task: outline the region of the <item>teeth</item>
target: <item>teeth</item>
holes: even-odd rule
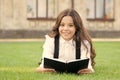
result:
[[[70,33],[63,33],[67,35],[68,34]]]
[[[68,32],[64,32],[62,33],[69,34],[69,32]]]

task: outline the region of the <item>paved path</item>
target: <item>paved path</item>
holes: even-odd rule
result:
[[[91,40],[96,41],[120,41],[120,38],[94,38]]]
[[[34,42],[39,41],[37,42],[41,41],[44,41],[46,39],[0,39],[0,42]],[[120,38],[92,38],[93,41],[120,41]]]
[[[40,41],[44,41],[44,39],[0,39],[0,42],[35,42]]]

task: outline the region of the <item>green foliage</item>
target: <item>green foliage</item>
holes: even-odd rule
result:
[[[52,73],[37,73],[35,72],[35,68],[38,67],[38,62],[40,61],[42,54],[42,48],[43,42],[0,42],[0,80],[119,80],[120,78],[120,59],[119,61],[120,53],[120,42],[94,42],[94,46],[96,50],[96,55],[95,62],[96,60],[95,72],[94,74],[78,75],[73,74],[69,74],[63,73],[64,74]]]

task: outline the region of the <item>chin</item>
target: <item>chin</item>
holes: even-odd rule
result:
[[[70,40],[72,38],[63,38],[66,40]]]

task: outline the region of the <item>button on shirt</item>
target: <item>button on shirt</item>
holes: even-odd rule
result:
[[[73,41],[74,40],[66,41],[61,37],[60,38],[60,44],[59,55],[59,59],[66,60],[64,61],[74,60],[75,58],[75,53],[76,55],[75,50],[75,42]]]
[[[75,47],[76,49],[75,41],[72,39],[68,41],[65,41],[62,37],[58,38],[60,39],[59,42],[60,40],[59,47],[59,59],[62,60],[68,61],[71,60],[75,60],[76,58],[76,54],[75,50],[76,52]],[[53,58],[54,52],[54,38],[52,38],[47,35],[44,37],[46,37],[45,44],[44,42],[43,49],[43,53],[42,57],[43,59],[44,57]],[[92,70],[93,71],[94,71],[91,65],[90,52],[90,43],[89,45],[88,41],[84,40],[86,41],[84,41],[88,48],[88,52],[87,50],[81,42],[81,59],[88,58],[90,59],[88,66],[88,68]],[[42,59],[42,60],[42,64],[41,62],[40,67],[45,67],[43,66],[44,60]]]

